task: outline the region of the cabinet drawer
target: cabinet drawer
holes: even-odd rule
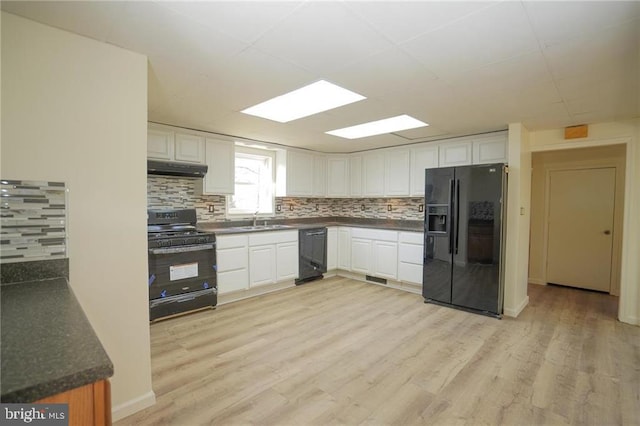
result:
[[[399,242],[402,243],[406,243],[423,245],[424,233],[418,232],[400,232],[399,235]]]
[[[287,231],[265,232],[257,232],[249,234],[249,245],[254,246],[270,244],[274,244],[286,242],[296,242],[298,238],[298,230],[294,231]]]
[[[401,243],[399,249],[399,261],[409,263],[423,265],[423,245],[418,245]]]
[[[245,270],[248,266],[248,251],[246,247],[239,247],[235,248],[218,250],[217,254],[218,272],[222,272],[245,268]]]
[[[381,230],[368,228],[351,228],[351,234],[352,238],[370,239],[371,240],[384,241],[397,242],[398,238],[398,231]]]
[[[248,243],[248,239],[247,235],[235,235],[231,236],[217,236],[216,245],[218,249],[223,249],[239,247],[247,247]]]
[[[422,265],[411,264],[409,263],[400,262],[399,265],[398,278],[400,281],[413,283],[418,284],[422,284],[423,274],[423,269]]]
[[[223,294],[235,291],[248,289],[249,279],[248,269],[244,268],[246,269],[242,269],[224,272],[219,272],[217,276],[219,294]]]

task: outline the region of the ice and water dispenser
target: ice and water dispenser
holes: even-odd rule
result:
[[[448,205],[427,205],[427,232],[434,233],[448,233]]]

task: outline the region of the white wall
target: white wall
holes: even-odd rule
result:
[[[505,247],[504,315],[515,317],[525,308],[529,301],[527,293],[530,214],[531,164],[531,154],[529,150],[529,131],[519,123],[513,123],[509,125],[508,142],[508,157],[509,171],[508,176],[507,223],[506,228],[507,238]]]
[[[69,187],[69,227],[70,284],[115,367],[112,383],[112,400],[115,420],[155,401],[151,386],[147,282],[146,230],[146,174],[147,62],[144,56],[33,22],[2,12],[2,103],[1,178],[64,181]]]
[[[530,149],[535,152],[620,144],[626,144],[626,184],[624,202],[624,216],[620,284],[620,305],[618,317],[622,322],[640,325],[640,220],[640,154],[640,119],[623,122],[600,123],[589,126],[589,136],[586,138],[568,141],[564,140],[563,129],[557,129],[533,132],[530,135]]]

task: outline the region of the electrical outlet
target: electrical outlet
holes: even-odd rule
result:
[[[387,211],[391,212],[392,210],[392,206],[393,205],[389,204],[387,206]]]
[[[319,204],[316,204],[315,206],[315,210],[318,211],[319,211]]]
[[[365,211],[365,205],[363,204],[361,204],[361,211]]]
[[[423,212],[424,210],[424,204],[420,204],[418,208],[419,213],[420,212]]]
[[[276,205],[276,210],[277,212],[281,212],[282,210],[282,206],[280,205]]]
[[[208,205],[208,212],[213,213],[214,213],[215,209],[214,210],[214,205]]]
[[[294,206],[292,204],[289,206],[289,210],[292,211],[294,210]]]

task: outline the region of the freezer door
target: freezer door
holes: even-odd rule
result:
[[[451,292],[453,241],[453,230],[452,226],[453,220],[454,203],[453,192],[455,179],[454,168],[443,168],[439,169],[426,169],[425,174],[425,222],[423,272],[423,298],[451,304]]]
[[[457,218],[452,225],[455,233],[453,240],[453,259],[452,304],[463,307],[500,314],[502,309],[500,301],[501,277],[500,271],[501,265],[502,189],[504,164],[475,166],[457,168],[454,193]]]

